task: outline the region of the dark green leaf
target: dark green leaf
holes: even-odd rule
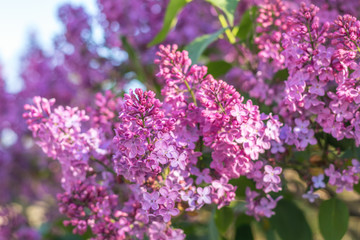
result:
[[[155,37],[148,45],[148,46],[152,46],[157,44],[163,41],[166,37],[168,33],[176,24],[177,20],[177,16],[178,14],[186,4],[191,1],[185,0],[170,0],[166,10],[162,28],[158,34]]]
[[[351,148],[350,148],[346,150],[341,154],[341,158],[344,159],[349,159],[354,158],[354,156],[355,154],[353,149]]]
[[[266,238],[268,240],[277,240],[276,233],[274,229],[270,229],[265,232]]]
[[[234,214],[232,209],[228,207],[223,207],[223,208],[216,210],[214,217],[215,222],[218,230],[219,230],[220,233],[224,234],[234,220]]]
[[[219,8],[223,11],[227,18],[230,24],[233,25],[234,23],[234,16],[239,0],[206,0],[214,6]]]
[[[360,183],[359,183],[355,185],[354,186],[354,190],[358,193],[360,194]]]
[[[355,158],[359,159],[360,157],[360,148],[358,147],[357,146],[354,150]]]
[[[254,239],[253,236],[251,228],[252,227],[248,224],[244,224],[242,225],[241,225],[236,228],[235,239],[240,240],[252,240]]]
[[[198,60],[202,53],[206,48],[209,45],[216,40],[219,36],[221,34],[225,31],[225,29],[221,29],[216,32],[211,34],[207,34],[199,37],[197,38],[193,41],[187,46],[185,48],[189,53],[189,57],[192,61],[193,64],[197,63]]]
[[[312,240],[312,233],[303,213],[293,202],[285,199],[279,201],[275,210],[275,215],[271,217],[270,221],[272,225],[282,240],[289,240],[287,239],[296,240]]]
[[[229,63],[222,60],[218,60],[220,61],[209,62],[207,65],[208,69],[208,73],[212,75],[215,78],[217,78],[226,74],[232,67],[233,66]]]
[[[346,205],[341,200],[334,198],[322,202],[320,206],[319,211],[319,224],[320,230],[325,240],[339,240],[343,237],[347,230],[349,218],[349,211]]]
[[[244,225],[249,224],[254,220],[254,218],[245,214],[244,212],[243,214],[241,214],[237,217],[236,222],[236,226]]]
[[[308,162],[311,156],[310,149],[309,151],[309,147],[308,147],[303,151],[298,151],[293,153],[294,157],[297,162]]]
[[[327,134],[326,135],[326,136],[328,143],[336,148],[340,148],[342,151],[346,150],[350,147],[354,145],[354,140],[352,139],[346,139],[346,138],[340,141],[339,141],[332,136],[333,135]]]
[[[254,31],[254,24],[258,7],[256,6],[252,6],[254,7],[249,8],[243,15],[239,25],[238,27],[238,31],[236,35],[239,39],[243,41],[250,38]]]

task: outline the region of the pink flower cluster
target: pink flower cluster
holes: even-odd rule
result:
[[[29,105],[25,105],[26,112],[23,116],[27,121],[29,128],[33,133],[33,136],[37,139],[37,143],[48,156],[59,160],[62,167],[63,178],[62,183],[63,188],[69,191],[76,182],[85,180],[87,171],[91,169],[88,163],[90,156],[104,155],[107,150],[100,149],[99,132],[95,129],[91,128],[83,132],[82,122],[88,121],[89,117],[82,111],[74,108],[58,106],[53,112],[51,108],[55,103],[55,99],[48,100],[40,97],[34,97],[35,106]]]
[[[295,144],[299,149],[303,149],[309,144],[316,144],[312,127],[319,125],[325,133],[330,134],[339,141],[345,138],[354,138],[359,145],[359,139],[357,135],[358,117],[357,111],[358,107],[356,79],[357,59],[357,20],[349,15],[341,16],[332,24],[326,22],[322,24],[317,16],[319,8],[313,5],[309,7],[302,5],[299,11],[294,11],[290,21],[292,30],[285,34],[282,44],[284,48],[285,64],[289,71],[289,77],[286,81],[286,97],[283,102],[289,112],[282,113],[292,127],[288,129],[285,142],[289,144]],[[317,118],[310,124],[309,120],[313,115]]]
[[[79,182],[76,187],[72,188],[70,192],[66,192],[58,195],[57,197],[59,204],[59,209],[60,213],[64,214],[72,220],[63,221],[65,226],[70,225],[75,226],[73,232],[79,234],[84,234],[87,230],[89,226],[94,234],[98,234],[104,237],[112,237],[117,231],[117,226],[112,221],[112,213],[117,206],[118,200],[115,194],[107,192],[106,188],[99,186],[95,183],[83,183]],[[88,211],[92,212],[89,215]]]
[[[299,149],[304,149],[309,145],[316,144],[314,127],[320,126],[324,132],[329,133],[338,140],[345,138],[353,138],[358,142],[356,134],[357,125],[357,86],[356,81],[357,75],[357,38],[358,34],[356,18],[346,15],[335,20],[334,13],[338,14],[342,13],[342,6],[338,6],[334,3],[326,3],[318,1],[321,9],[313,5],[308,6],[301,4],[298,9],[295,4],[288,1],[266,1],[260,5],[254,42],[258,50],[251,53],[246,49],[242,50],[243,56],[239,63],[248,66],[244,69],[232,69],[228,76],[242,90],[248,92],[250,96],[273,107],[274,112],[282,116],[285,124],[282,131],[282,140],[289,145],[295,145]],[[280,81],[278,73],[290,75],[284,83]],[[351,11],[355,11],[357,3],[355,3]],[[348,3],[343,6],[346,8],[352,4]],[[315,120],[309,121],[312,116],[315,116]],[[332,25],[327,21],[333,21]]]
[[[251,99],[243,104],[243,99],[234,87],[222,81],[217,81],[210,75],[206,75],[207,68],[196,65],[192,65],[186,51],[178,52],[176,46],[161,46],[159,54],[160,60],[154,61],[161,66],[157,76],[167,83],[162,93],[165,97],[164,101],[168,110],[169,115],[180,119],[175,126],[175,132],[183,131],[184,127],[196,133],[193,139],[199,139],[211,152],[212,159],[209,167],[214,170],[214,176],[225,176],[229,179],[244,175],[257,182],[258,189],[262,189],[266,192],[277,191],[281,190],[280,178],[274,176],[281,173],[281,168],[272,169],[270,165],[262,169],[266,160],[259,156],[270,148],[272,141],[279,142],[279,129],[281,125],[277,118],[271,115],[260,114],[258,107],[252,104]],[[199,164],[195,160],[194,165]]]
[[[352,159],[352,166],[348,166],[347,168],[340,170],[342,168],[337,169],[334,164],[330,164],[328,168],[324,169],[325,174],[321,174],[312,177],[312,181],[310,189],[307,193],[302,196],[307,199],[311,202],[320,197],[319,194],[313,193],[314,189],[325,188],[326,186],[325,180],[325,176],[327,176],[327,180],[329,185],[336,187],[336,192],[339,193],[343,192],[345,190],[350,191],[354,191],[354,185],[359,184],[360,174],[360,162],[356,159]]]
[[[261,195],[255,191],[250,191],[252,190],[248,187],[247,186],[246,193],[246,202],[247,200],[246,208],[247,206],[246,214],[256,217],[254,218],[259,221],[261,217],[265,217],[269,218],[273,215],[275,214],[273,210],[276,206],[277,202],[282,199],[282,196],[277,197],[279,198],[273,199],[269,194],[265,197],[258,197]]]
[[[166,117],[160,101],[155,98],[155,94],[150,91],[143,92],[142,90],[137,89],[124,96],[124,107],[120,113],[119,117],[121,120],[114,139],[114,143],[118,149],[114,156],[114,165],[117,174],[123,176],[127,180],[141,185],[141,204],[143,212],[147,218],[155,220],[157,216],[161,216],[164,222],[169,222],[172,216],[178,215],[180,210],[175,207],[178,201],[188,206],[187,211],[193,211],[200,208],[205,204],[209,204],[214,201],[228,203],[233,199],[235,188],[228,184],[225,178],[213,187],[209,185],[203,188],[195,186],[200,184],[204,181],[208,184],[212,182],[213,178],[209,175],[209,169],[204,169],[201,174],[199,170],[195,165],[199,153],[194,153],[193,148],[186,149],[182,141],[177,142],[176,137],[174,132],[176,119]],[[195,185],[191,175],[197,176]]]
[[[289,27],[287,23],[286,19],[288,15],[287,9],[284,4],[281,0],[277,0],[275,1],[264,1],[264,4],[260,7],[259,11],[259,15],[256,20],[259,25],[256,29],[258,35],[255,39],[255,43],[260,50],[258,54],[259,60],[263,62],[267,62],[271,59],[271,64],[274,68],[275,72],[281,69],[283,69],[285,60],[284,56],[281,53],[282,48],[281,43],[282,33],[287,31]]]
[[[329,177],[329,181],[328,182],[329,184],[337,187],[336,192],[338,193],[342,192],[345,188],[348,191],[353,191],[354,185],[358,184],[359,182],[359,172],[360,174],[359,167],[359,161],[355,159],[352,160],[353,166],[348,166],[348,168],[341,171],[340,170],[336,170],[334,165],[332,164],[326,169],[325,170],[325,175]]]

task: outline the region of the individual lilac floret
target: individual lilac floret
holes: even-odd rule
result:
[[[284,153],[286,150],[283,144],[275,141],[272,141],[271,144],[271,153],[273,154],[280,153]]]
[[[314,188],[325,188],[326,184],[325,186],[324,179],[324,174],[320,174],[317,176],[313,176],[312,179],[313,184]]]
[[[241,124],[246,117],[247,115],[245,111],[243,111],[243,109],[238,106],[240,105],[235,105],[233,109],[230,112],[231,115],[235,117],[239,124]]]
[[[282,170],[280,167],[277,167],[273,168],[273,167],[269,165],[265,165],[264,170],[265,170],[264,179],[263,177],[264,182],[270,183],[274,183],[276,184],[280,183],[281,180],[279,176],[277,175],[281,174]]]
[[[170,221],[172,216],[177,216],[179,213],[180,212],[179,209],[175,208],[175,207],[174,203],[173,206],[171,208],[167,209],[160,209],[159,211],[159,215],[163,216],[164,223],[165,221],[166,223]]]
[[[316,199],[320,197],[318,194],[314,193],[313,194],[313,189],[311,186],[311,189],[306,193],[301,196],[305,199],[308,199],[309,202],[313,203]]]
[[[341,178],[341,174],[336,169],[335,171],[335,166],[333,164],[329,164],[331,165],[326,169],[325,170],[325,175],[329,177],[329,184],[334,185],[336,184],[336,180],[339,178]]]
[[[301,119],[297,118],[295,119],[296,127],[294,127],[294,132],[297,133],[301,133],[306,134],[309,130],[308,128],[310,124],[310,122],[311,121],[307,120],[302,121]]]
[[[211,189],[212,188],[208,187],[203,188],[199,187],[197,188],[197,192],[199,195],[197,201],[198,204],[200,205],[204,203],[209,204],[211,204],[211,196],[210,198]]]
[[[212,181],[212,179],[210,175],[210,169],[206,168],[201,172],[200,171],[198,168],[192,168],[192,169],[191,173],[198,177],[196,179],[196,184],[199,185],[204,182],[207,183],[211,183]]]
[[[187,156],[186,152],[184,152],[179,155],[174,155],[174,157],[170,164],[171,167],[175,167],[179,166],[180,169],[185,170],[185,164],[187,157]]]
[[[177,191],[172,191],[168,188],[164,186],[165,187],[160,188],[159,193],[160,191],[161,196],[157,202],[161,204],[164,204],[165,207],[170,206],[170,205],[175,203],[175,201],[179,195]]]
[[[142,208],[145,210],[149,210],[150,208],[154,210],[160,209],[159,208],[158,200],[160,195],[159,192],[153,191],[155,192],[150,193],[146,192],[143,195],[144,201],[142,201]]]

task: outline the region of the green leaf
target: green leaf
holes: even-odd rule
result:
[[[160,31],[148,45],[149,47],[157,44],[163,41],[166,37],[168,33],[176,24],[177,20],[177,16],[178,14],[187,3],[191,1],[188,0],[170,0],[166,10],[162,28]]]
[[[232,67],[233,66],[229,63],[225,61],[221,60],[217,61],[209,62],[207,65],[208,69],[207,73],[212,75],[215,78],[217,78],[226,74]]]
[[[245,41],[245,40],[250,38],[254,31],[254,23],[256,16],[256,15],[258,8],[257,6],[252,6],[254,7],[249,8],[243,15],[239,25],[238,26],[238,31],[236,35],[240,40]]]
[[[320,230],[325,240],[339,240],[343,237],[347,230],[349,218],[349,211],[346,205],[341,200],[334,198],[322,202],[320,206],[319,211],[319,224]]]
[[[355,144],[355,141],[352,139],[348,139],[344,138],[343,140],[339,141],[332,136],[333,135],[327,134],[326,135],[326,136],[328,143],[336,148],[340,148],[340,150],[344,151]]]
[[[215,220],[215,209],[213,209],[211,219],[210,219],[208,227],[209,227],[209,232],[208,230],[209,235],[208,239],[213,240],[217,240],[221,239],[221,235],[220,237],[219,232],[216,225]]]
[[[234,219],[234,214],[232,209],[228,207],[223,207],[223,208],[216,210],[214,217],[215,222],[218,230],[219,230],[220,233],[224,234],[227,230],[233,221]]]
[[[359,183],[355,185],[354,186],[354,190],[358,193],[360,194],[360,183]]]
[[[234,23],[234,16],[239,0],[205,0],[210,3],[214,6],[219,8],[223,11],[227,18],[230,24],[233,25]]]
[[[297,206],[296,204],[291,201],[285,199],[281,199],[278,203],[275,209],[275,215],[271,217],[270,221],[272,225],[278,234],[281,239],[286,240],[290,239],[293,240],[312,240],[312,233],[308,223],[307,222],[303,213]]]
[[[254,218],[250,216],[245,214],[246,213],[243,213],[239,215],[238,216],[236,220],[236,226],[239,226],[249,224],[254,220]]]
[[[340,158],[341,157],[343,159],[349,159],[353,158],[355,154],[353,149],[351,148],[350,148],[346,150],[341,154]]]
[[[240,240],[253,240],[254,238],[252,233],[251,226],[248,224],[242,224],[236,228],[235,239]]]
[[[266,231],[265,230],[266,239],[269,240],[277,240],[278,238],[276,237],[276,233],[274,229],[270,229]]]
[[[308,146],[304,151],[300,151],[294,152],[293,157],[294,155],[295,160],[298,162],[308,162],[311,156],[311,153]]]
[[[146,81],[146,75],[143,68],[141,63],[135,50],[128,41],[126,37],[123,37],[121,38],[124,49],[128,54],[129,58],[130,63],[131,62],[135,72],[136,72],[138,80],[143,83],[147,82]]]
[[[211,34],[207,34],[199,37],[197,38],[193,41],[187,46],[185,48],[189,53],[189,57],[192,61],[193,64],[197,63],[198,60],[202,53],[206,48],[209,45],[216,40],[219,36],[221,34],[225,31],[225,29],[221,29],[216,32]]]

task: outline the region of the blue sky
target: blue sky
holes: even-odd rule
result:
[[[18,77],[19,72],[18,67],[19,59],[21,55],[25,50],[27,45],[29,33],[36,31],[39,42],[48,50],[51,46],[52,40],[55,34],[61,32],[61,26],[57,18],[57,9],[61,4],[70,2],[77,5],[82,4],[91,13],[96,13],[96,4],[95,0],[0,0],[0,62],[4,68],[4,74],[8,84],[9,90],[14,91],[19,90]]]

